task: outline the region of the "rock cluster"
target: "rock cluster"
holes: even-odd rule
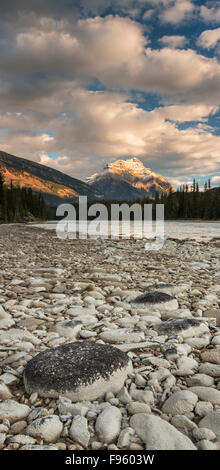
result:
[[[51,232],[22,225],[1,225],[0,230],[0,260],[2,268],[0,274],[0,449],[15,450],[75,450],[79,449],[140,450],[148,449],[191,450],[220,450],[220,331],[219,327],[220,285],[219,244],[214,240],[207,243],[191,241],[167,240],[162,250],[146,252],[142,240],[111,240],[94,239],[61,241]]]

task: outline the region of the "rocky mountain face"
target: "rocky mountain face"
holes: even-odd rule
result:
[[[155,196],[156,192],[168,192],[172,186],[164,177],[153,172],[144,166],[142,162],[136,158],[132,158],[128,160],[118,160],[107,165],[102,173],[97,173],[87,178],[85,182],[79,180],[47,166],[36,163],[32,161],[11,155],[4,152],[0,151],[0,169],[3,174],[5,183],[10,186],[11,180],[14,185],[18,185],[21,187],[31,187],[33,191],[42,193],[48,205],[57,205],[64,202],[74,202],[81,195],[87,196],[90,201],[99,199],[116,200],[126,200],[135,201],[143,198],[147,196]]]
[[[71,177],[61,172],[51,168],[26,159],[20,158],[0,151],[0,171],[3,173],[5,184],[10,186],[11,180],[14,185],[18,185],[21,187],[31,187],[34,192],[42,192],[47,204],[52,205],[56,205],[68,200],[68,202],[75,201],[79,195],[85,195],[91,200],[96,200],[101,198],[102,196],[99,191],[93,188],[86,183],[77,179]]]
[[[147,196],[155,196],[156,192],[163,193],[168,193],[171,188],[174,192],[173,186],[161,175],[154,173],[148,168],[146,168],[140,160],[136,158],[132,158],[127,160],[118,160],[107,165],[102,173],[96,173],[90,177],[86,178],[86,182],[92,187],[104,194],[105,199],[130,200],[142,199]]]

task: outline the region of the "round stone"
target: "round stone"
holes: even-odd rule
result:
[[[112,346],[95,343],[83,342],[73,342],[46,350],[35,356],[26,366],[24,372],[24,383],[26,391],[29,395],[36,391],[40,397],[46,397],[57,398],[61,395],[71,399],[73,402],[94,400],[109,391],[117,393],[123,386],[128,374],[132,371],[132,364],[127,354]]]
[[[0,420],[8,419],[10,423],[13,423],[27,417],[29,414],[31,410],[28,406],[19,403],[13,400],[9,399],[0,402]]]
[[[182,390],[174,393],[167,399],[163,405],[162,410],[166,414],[175,416],[176,415],[183,415],[192,411],[197,403],[198,399],[197,395],[190,391],[186,390]]]

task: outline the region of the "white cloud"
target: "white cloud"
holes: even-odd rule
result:
[[[145,91],[154,91],[161,94],[174,95],[181,94],[181,99],[188,100],[188,96],[191,91],[193,95],[198,95],[198,101],[202,102],[199,96],[201,92],[203,102],[203,100],[219,103],[220,93],[220,65],[216,59],[208,58],[202,55],[197,54],[196,51],[190,49],[184,50],[165,48],[158,50],[147,48],[145,54],[141,54],[133,59],[117,68],[100,74],[100,78],[106,86],[110,87],[119,85],[125,89],[137,89]]]
[[[117,93],[88,91],[84,89],[76,89],[68,94],[70,112],[49,115],[24,113],[18,117],[15,113],[0,116],[1,126],[10,128],[10,132],[0,132],[0,148],[8,152],[32,159],[53,167],[77,177],[87,176],[102,166],[107,159],[122,158],[127,155],[139,157],[154,169],[158,168],[161,172],[166,173],[169,167],[169,175],[177,177],[182,174],[201,174],[201,166],[204,172],[211,173],[217,172],[219,168],[219,153],[220,137],[213,135],[211,128],[204,126],[203,120],[211,113],[217,111],[213,106],[197,105],[188,106],[184,105],[166,106],[149,111],[145,110],[129,100],[129,95]],[[177,123],[193,119],[202,121],[203,127],[197,126],[180,130]],[[54,160],[48,156],[46,152],[56,152],[59,156],[58,160]],[[54,137],[42,132],[42,128],[50,129],[53,133]]]
[[[171,95],[181,94],[181,100],[187,100],[190,93],[194,94],[198,102],[204,100],[218,103],[220,94],[220,63],[214,58],[208,58],[191,49],[186,50],[174,49],[181,46],[187,40],[182,36],[163,36],[162,43],[169,42],[169,47],[156,50],[145,46],[148,40],[144,35],[140,24],[128,18],[122,18],[110,15],[104,18],[98,17],[80,20],[73,24],[66,22],[57,22],[56,28],[54,20],[40,19],[40,28],[36,22],[27,31],[19,32],[12,37],[8,43],[4,41],[0,42],[2,77],[0,84],[0,98],[2,107],[5,101],[9,105],[16,104],[18,99],[26,103],[35,99],[35,106],[39,107],[38,102],[44,97],[45,105],[55,91],[68,88],[70,83],[77,82],[88,85],[93,79],[97,79],[107,87],[126,90],[133,89]]]
[[[53,73],[72,72],[76,76],[80,75],[95,76],[101,71],[117,66],[132,59],[142,52],[147,39],[143,36],[141,26],[137,23],[128,18],[121,18],[110,15],[104,18],[98,17],[79,20],[71,26],[62,21],[56,25],[51,20],[48,29],[41,26],[42,21],[34,27],[30,28],[26,31],[20,32],[10,40],[10,45],[4,41],[0,42],[2,62],[5,72],[12,72],[13,71],[25,73]]]
[[[173,48],[180,48],[184,47],[187,43],[188,41],[186,37],[185,36],[175,35],[169,35],[171,36],[165,35],[160,40],[161,43],[166,46]]]
[[[203,20],[208,23],[215,23],[220,21],[220,9],[219,2],[215,2],[217,3],[212,7],[209,8],[204,5],[203,4],[200,8],[200,14]]]
[[[168,23],[177,24],[181,22],[187,18],[187,17],[192,16],[193,12],[195,8],[194,3],[189,0],[175,0],[171,6],[167,5],[169,6],[163,10],[160,15],[160,19],[164,22]]]
[[[199,103],[201,104],[193,104],[195,105],[187,104],[183,104],[167,106],[163,108],[158,108],[154,111],[159,113],[165,118],[177,122],[201,121],[206,120],[209,115],[213,115],[217,113],[219,109],[219,106],[207,105]],[[209,128],[210,130],[210,125]]]
[[[170,176],[172,177],[168,177],[169,182],[173,185],[177,187],[177,188],[184,185],[188,185],[189,188],[189,190],[193,182],[191,181],[193,180],[188,179],[184,179],[181,177],[174,177]]]
[[[216,186],[220,186],[220,175],[218,175],[213,177],[212,176],[211,181],[212,185]]]
[[[197,42],[198,46],[199,46],[206,49],[210,49],[215,47],[216,45],[220,40],[220,28],[218,28],[216,29],[203,31],[199,37]]]
[[[1,109],[0,116],[0,149],[40,162],[77,177],[83,177],[95,172],[104,164],[103,160],[133,156],[139,157],[154,169],[166,174],[168,167],[170,175],[178,180],[182,174],[192,175],[203,173],[219,174],[219,152],[220,136],[214,135],[212,127],[208,125],[208,116],[217,112],[220,101],[220,65],[217,58],[206,57],[191,49],[177,49],[185,46],[187,39],[183,36],[170,34],[161,38],[162,49],[144,48],[149,42],[142,25],[128,18],[110,15],[77,20],[66,16],[62,19],[30,14],[27,18],[24,14],[18,23],[14,22],[7,30],[8,37],[0,42],[1,63],[0,94]],[[174,25],[194,14],[194,5],[191,1],[179,0],[138,0],[137,4],[141,12],[148,8],[146,16],[161,11],[161,19]],[[148,112],[136,104],[130,90],[135,90],[147,99],[143,92],[155,92],[162,105]],[[136,6],[134,0],[119,0],[117,5],[126,9],[129,15]],[[98,89],[101,84],[109,91],[89,91],[86,87],[94,84]],[[93,3],[99,12],[103,7],[103,1],[94,0],[88,7]],[[209,47],[216,39],[200,35]],[[59,156],[55,161],[47,155],[55,151]],[[178,124],[191,122],[195,124],[187,128]],[[45,129],[50,129],[55,137],[49,136]],[[115,2],[108,0],[110,6]]]

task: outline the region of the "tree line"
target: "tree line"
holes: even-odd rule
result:
[[[144,199],[135,201],[99,200],[99,204],[103,204],[107,208],[109,221],[111,217],[111,204],[121,204],[126,203],[131,207],[133,204],[138,203],[144,206],[144,204],[151,204],[153,217],[155,220],[156,216],[156,204],[164,204],[164,214],[166,220],[173,219],[192,219],[215,220],[220,219],[220,188],[211,189],[211,185],[210,180],[205,182],[203,190],[200,190],[198,182],[194,178],[192,185],[190,186],[186,184],[179,187],[175,192],[171,190],[167,193],[156,193],[154,197],[145,197]],[[54,221],[56,218],[56,207],[50,209],[51,217]],[[78,219],[79,213],[79,206],[76,202],[74,206],[76,210],[76,219]],[[88,201],[88,210],[91,205],[96,201]],[[131,220],[133,220],[133,215],[131,211]],[[88,217],[88,219],[92,219],[95,217]]]
[[[168,195],[156,195],[155,202],[164,204],[165,212],[165,219],[193,219],[216,220],[220,219],[220,188],[211,189],[210,178],[204,185],[203,191],[200,190],[198,182],[194,179],[191,186],[183,185],[174,193],[171,190]]]
[[[47,210],[44,198],[41,193],[37,194],[34,193],[31,188],[22,188],[13,185],[12,180],[9,187],[4,182],[4,178],[2,173],[0,170],[0,222],[10,222],[23,220],[31,215],[37,218],[42,219],[46,219]]]
[[[220,188],[211,189],[211,184],[209,179],[204,185],[203,191],[200,190],[198,182],[194,179],[190,188],[187,184],[180,186],[174,193],[171,189],[168,194],[164,193],[156,193],[154,197],[146,197],[135,202],[142,205],[147,204],[152,204],[153,212],[153,219],[156,215],[156,204],[164,204],[164,209],[165,219],[193,219],[216,220],[220,219]],[[47,206],[42,193],[34,193],[31,188],[21,188],[18,186],[14,186],[12,182],[9,187],[5,184],[3,175],[0,170],[0,222],[10,222],[22,220],[31,215],[37,218],[45,220],[46,218],[50,220],[55,220],[57,207]],[[107,207],[109,218],[111,217],[111,204],[116,203],[120,205],[126,203],[131,207],[135,201],[113,201],[99,200],[98,202],[103,204]],[[78,219],[79,207],[76,203],[74,204]],[[93,203],[98,201],[88,201],[88,209]]]

